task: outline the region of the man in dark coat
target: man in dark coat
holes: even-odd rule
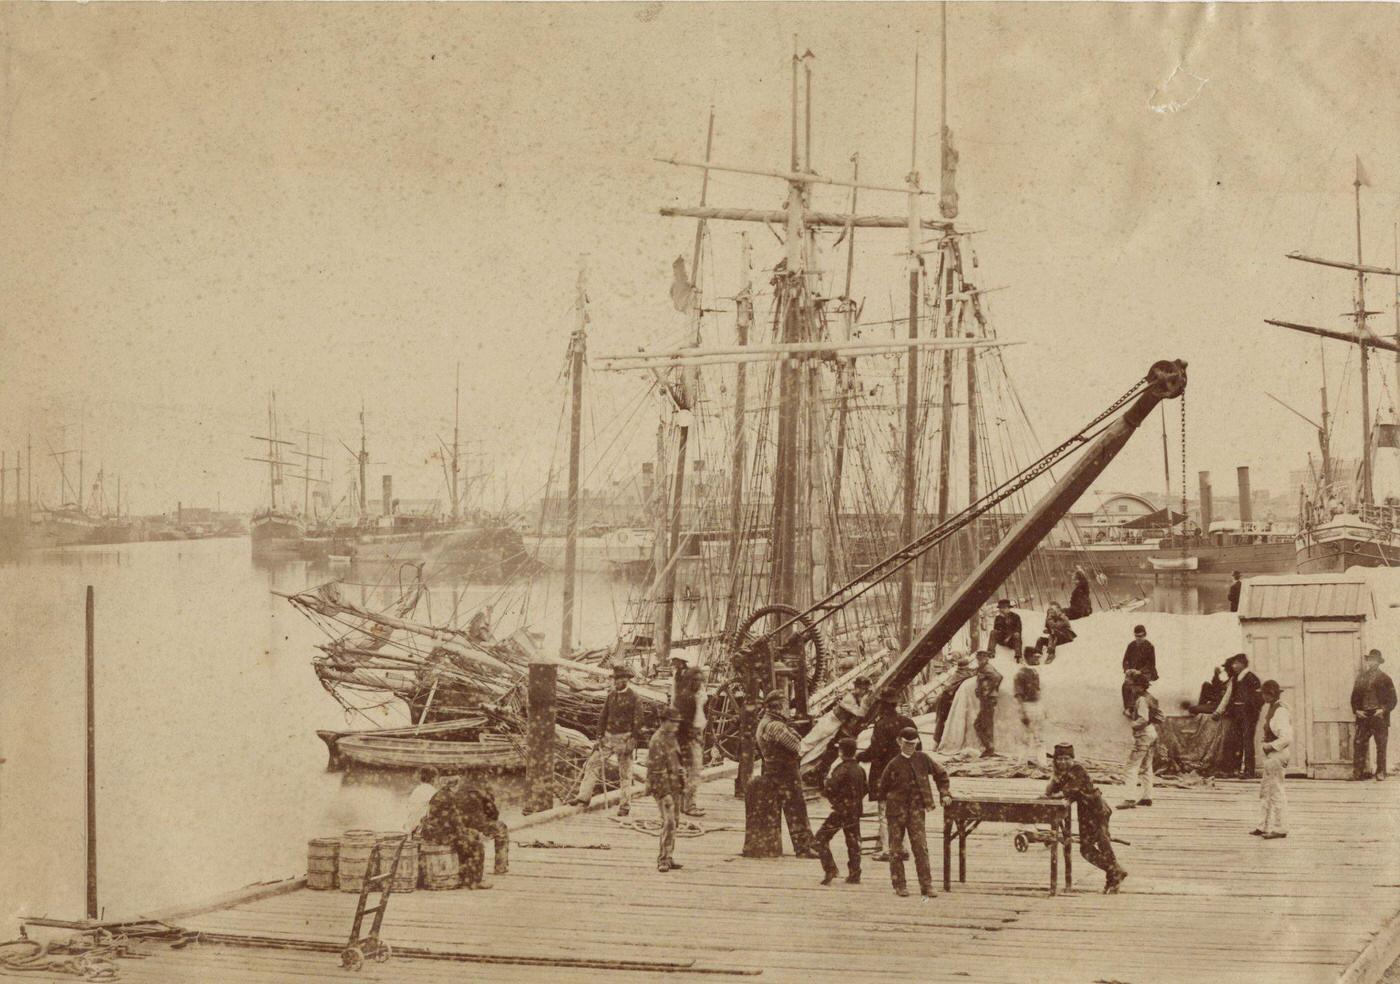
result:
[[[1147,639],[1146,627],[1138,624],[1134,629],[1134,638],[1126,647],[1122,662],[1124,677],[1122,688],[1123,707],[1125,715],[1129,715],[1135,698],[1129,683],[1129,671],[1136,671],[1143,674],[1149,682],[1155,682],[1158,678],[1154,645]]]
[[[998,610],[989,639],[989,648],[994,652],[998,645],[1011,649],[1014,658],[1019,658],[1023,650],[1022,637],[1023,630],[1020,616],[1011,609],[1010,599],[1003,598],[998,601],[997,606]]]
[[[874,860],[881,861],[886,860],[889,841],[888,820],[880,780],[886,765],[898,752],[898,735],[906,728],[915,728],[912,719],[898,713],[896,709],[897,700],[892,692],[886,691],[877,700],[875,717],[873,721],[870,742],[866,750],[858,754],[857,761],[869,763],[868,797],[876,803],[879,819],[877,849]]]
[[[1387,770],[1387,750],[1389,718],[1397,703],[1397,694],[1392,680],[1380,667],[1385,660],[1379,650],[1373,649],[1365,656],[1363,669],[1355,680],[1350,702],[1355,716],[1355,731],[1353,747],[1353,779],[1367,778],[1366,767],[1370,741],[1374,739],[1376,764],[1374,776],[1377,781],[1383,781]]]
[[[1086,861],[1106,872],[1105,893],[1114,895],[1128,873],[1118,864],[1113,850],[1108,821],[1112,811],[1086,770],[1074,760],[1074,747],[1069,744],[1057,744],[1053,754],[1053,774],[1045,792],[1046,797],[1061,797],[1077,805],[1080,852]]]
[[[492,840],[494,852],[493,859],[493,873],[498,875],[507,874],[509,859],[509,827],[500,818],[498,806],[490,789],[470,782],[465,775],[457,779],[451,790],[457,802],[461,820],[467,827]]]
[[[762,775],[775,783],[774,791],[780,802],[795,855],[800,858],[814,859],[818,857],[813,848],[811,831],[800,779],[800,738],[788,722],[786,715],[787,698],[781,691],[775,691],[765,700],[765,712],[756,729],[757,749],[763,760]]]
[[[661,822],[659,838],[657,867],[659,872],[664,873],[683,867],[673,860],[675,833],[678,823],[678,809],[684,781],[676,735],[681,714],[673,707],[667,707],[648,747],[646,792],[654,797]]]
[[[1227,736],[1221,755],[1221,775],[1252,779],[1255,774],[1255,734],[1262,703],[1260,696],[1260,680],[1248,668],[1248,656],[1238,652],[1227,661],[1225,667],[1229,677],[1224,705],[1213,714],[1217,718],[1224,716],[1228,724]]]
[[[426,844],[451,846],[457,855],[462,886],[471,889],[490,889],[491,885],[483,881],[484,861],[484,849],[482,837],[475,822],[477,818],[471,815],[471,806],[459,793],[455,782],[440,789],[430,800],[428,810],[418,829],[421,840]]]
[[[914,727],[906,727],[899,735],[899,753],[885,766],[880,784],[885,793],[889,820],[890,836],[889,858],[892,884],[896,894],[902,897],[909,895],[905,880],[903,842],[907,832],[923,898],[936,894],[929,861],[925,817],[926,812],[936,808],[939,802],[946,806],[951,800],[947,772],[926,754],[916,749],[920,737]],[[934,798],[930,778],[938,789],[938,799]]]
[[[700,670],[692,665],[689,657],[679,653],[672,656],[672,663],[676,670],[673,680],[673,705],[681,715],[676,737],[684,776],[684,791],[677,805],[681,813],[697,817],[704,816],[705,812],[695,801],[703,765],[702,736],[695,727],[700,694],[703,687],[703,676]]]
[[[639,699],[627,684],[633,673],[626,667],[616,664],[613,668],[614,688],[605,699],[599,722],[597,738],[584,767],[582,779],[572,802],[576,805],[588,806],[596,787],[604,776],[607,758],[617,756],[621,794],[617,816],[627,816],[630,812],[633,755],[640,742],[643,715]]]
[[[867,783],[864,772],[855,760],[856,739],[842,736],[837,742],[840,760],[825,782],[823,790],[831,805],[831,812],[815,834],[816,848],[824,870],[822,885],[828,885],[836,878],[838,871],[829,843],[839,829],[844,835],[847,853],[847,883],[858,884],[861,878],[861,853],[860,822]]]
[[[1229,588],[1228,595],[1229,611],[1233,613],[1238,612],[1242,588],[1241,572],[1235,570],[1232,575],[1233,580]]]
[[[1069,602],[1065,612],[1068,619],[1075,620],[1086,616],[1092,613],[1092,604],[1089,581],[1081,566],[1076,565],[1073,577],[1073,585]]]

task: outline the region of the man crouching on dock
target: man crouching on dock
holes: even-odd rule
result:
[[[1128,872],[1118,864],[1112,846],[1109,828],[1109,817],[1112,811],[1086,770],[1074,760],[1074,749],[1072,744],[1056,744],[1053,754],[1053,774],[1044,794],[1049,797],[1059,796],[1077,805],[1080,852],[1086,861],[1106,872],[1105,894],[1115,894]]]

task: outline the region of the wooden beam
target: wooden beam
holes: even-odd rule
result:
[[[955,338],[926,338],[866,342],[857,340],[843,341],[782,343],[742,346],[717,346],[704,348],[692,347],[676,349],[628,352],[595,356],[596,361],[620,362],[625,361],[649,361],[659,359],[685,359],[726,355],[741,355],[756,354],[779,355],[818,354],[836,352],[872,352],[889,349],[902,350],[912,346],[934,348],[970,348],[999,347],[1023,343],[993,339]]]
[[[873,191],[880,191],[907,195],[911,193],[909,186],[898,187],[860,183],[855,180],[848,180],[826,177],[810,172],[781,171],[777,170],[700,162],[671,157],[673,158],[653,158],[658,162],[681,166],[776,178],[792,182],[824,184]],[[926,195],[935,194],[930,191],[916,191],[917,194]]]
[[[712,207],[664,207],[660,209],[661,216],[754,222],[772,225],[786,225],[788,217],[787,210],[774,210]],[[850,227],[908,229],[908,217],[869,215],[852,215],[837,213],[807,211],[804,217],[806,225],[816,227],[845,228]],[[946,231],[952,229],[952,223],[946,220],[925,218],[920,221],[921,228]]]
[[[1363,273],[1400,277],[1400,270],[1396,270],[1364,264],[1339,261],[1313,257],[1297,252],[1287,254],[1288,258],[1320,265]]]
[[[1358,335],[1335,331],[1318,327],[1265,318],[1265,323],[1323,337],[1354,344],[1361,344],[1364,340],[1365,346],[1379,348],[1394,352],[1400,352],[1400,344],[1394,341],[1373,335],[1364,338]]]

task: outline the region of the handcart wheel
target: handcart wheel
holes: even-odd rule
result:
[[[364,955],[359,946],[351,946],[343,950],[341,955],[342,961],[342,966],[346,969],[353,971],[359,971],[364,966]]]
[[[380,942],[373,958],[376,962],[385,963],[391,959],[392,953],[392,949],[389,944]]]
[[[1019,832],[1014,837],[1014,842],[1015,850],[1019,853],[1024,853],[1028,850],[1029,842],[1024,832]]]

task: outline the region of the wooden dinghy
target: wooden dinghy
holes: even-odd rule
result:
[[[524,765],[512,742],[504,736],[481,732],[487,723],[486,718],[475,716],[420,725],[365,731],[317,731],[318,736],[326,743],[329,755],[328,771],[338,771],[352,764],[380,768],[414,769],[429,766],[449,771],[477,768],[518,768]]]

